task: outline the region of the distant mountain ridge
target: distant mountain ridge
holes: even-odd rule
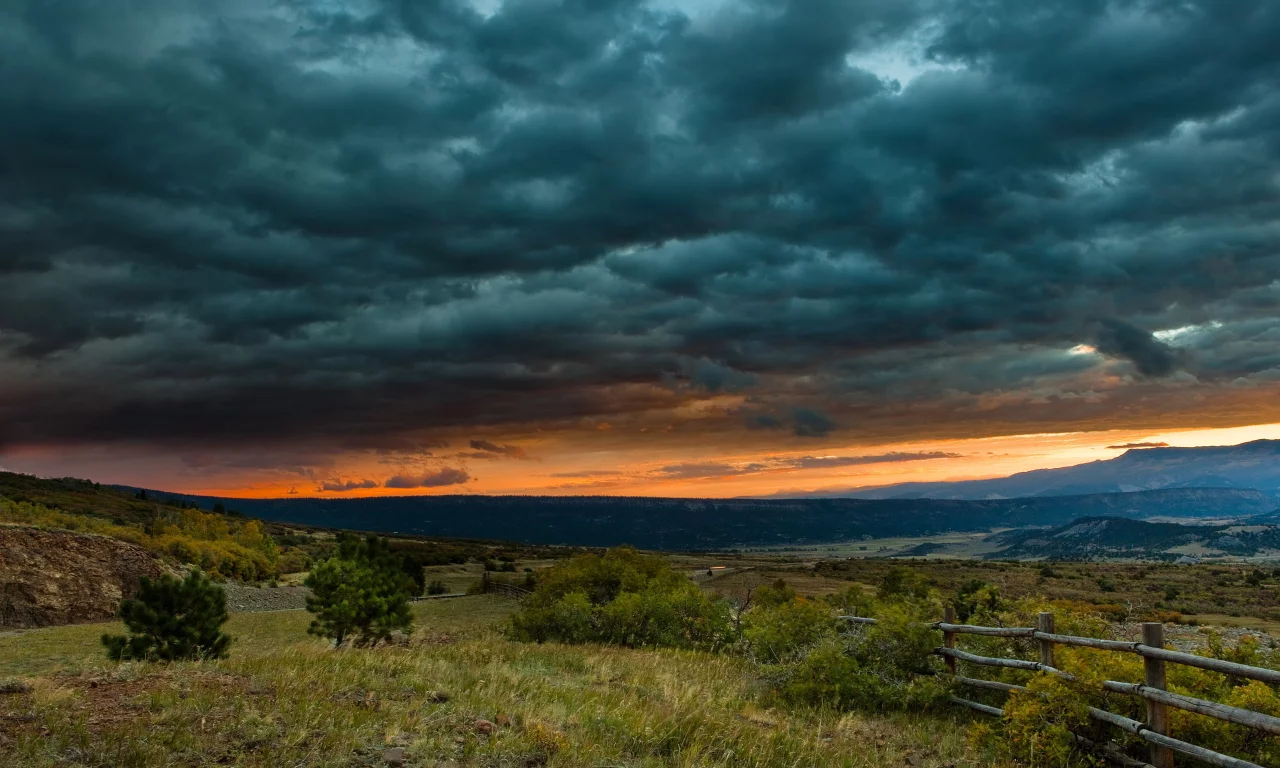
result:
[[[1144,492],[997,500],[867,499],[684,499],[629,497],[478,496],[470,495],[375,497],[347,499],[295,498],[273,499],[229,499],[150,491],[160,497],[175,497],[208,508],[219,502],[248,516],[274,522],[348,529],[461,538],[500,539],[527,543],[602,546],[625,544],[659,550],[700,550],[849,541],[860,538],[1059,525],[1083,516],[1154,517],[1243,517],[1273,511],[1276,501],[1260,491],[1233,489],[1168,489]]]
[[[950,482],[906,483],[880,487],[808,492],[784,492],[770,498],[849,498],[882,499],[900,498],[980,499],[1042,497],[1131,492],[1175,488],[1220,488],[1255,489],[1280,500],[1280,440],[1258,440],[1237,445],[1189,448],[1167,447],[1132,449],[1115,458],[1055,469],[1035,470],[992,479]]]

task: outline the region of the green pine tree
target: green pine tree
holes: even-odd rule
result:
[[[193,571],[182,581],[165,574],[154,580],[142,577],[138,597],[122,601],[119,614],[130,632],[129,636],[103,634],[102,639],[111,660],[139,659],[161,661],[226,657],[231,638],[219,629],[228,620],[224,590],[199,571]]]
[[[372,536],[365,539],[344,535],[340,540],[337,554],[313,568],[305,583],[314,593],[307,600],[307,610],[316,615],[307,632],[332,639],[337,647],[351,637],[358,646],[370,645],[386,639],[397,629],[407,631],[412,627],[412,619],[408,599],[414,587],[413,580],[402,570],[402,562],[389,551],[387,540]]]

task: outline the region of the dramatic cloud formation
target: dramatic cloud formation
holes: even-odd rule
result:
[[[341,464],[350,456],[384,456],[391,489],[465,484],[466,469],[399,470],[448,440],[469,444],[453,461],[555,458],[556,446],[685,446],[690,454],[660,458],[688,477],[724,464],[728,445],[770,456],[930,437],[1280,422],[1280,4],[1270,0],[927,1],[773,0],[566,0],[562,2],[141,0],[129,4],[14,1],[0,13],[0,453],[124,443],[132,450],[278,453],[277,469],[338,493],[368,488],[317,478],[386,476]],[[214,458],[191,472],[230,471]]]
[[[468,473],[464,470],[456,468],[445,468],[419,475],[395,475],[386,480],[383,487],[396,489],[435,488],[466,483],[470,478]]]
[[[318,490],[325,492],[345,492],[366,489],[371,489],[379,487],[379,483],[373,480],[365,479],[366,480],[336,481],[324,481]]]

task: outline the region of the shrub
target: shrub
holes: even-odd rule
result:
[[[978,616],[990,616],[999,610],[1002,604],[999,596],[997,587],[979,579],[971,579],[961,587],[952,603],[956,611],[957,618],[961,622],[965,622]]]
[[[918,622],[915,612],[892,608],[879,612],[879,624],[858,625],[845,636],[829,636],[802,656],[799,661],[775,674],[775,688],[780,698],[790,703],[822,707],[880,712],[895,710],[928,708],[942,701],[948,693],[946,685],[935,673],[936,663],[931,654],[939,642],[938,632]]]
[[[442,580],[433,580],[427,587],[425,592],[429,595],[438,595],[445,594],[449,591],[447,586]]]
[[[797,591],[789,587],[783,579],[777,579],[773,584],[761,587],[755,591],[755,603],[760,606],[767,607],[776,607],[793,601],[797,596]]]
[[[332,639],[337,647],[354,634],[357,646],[370,645],[389,638],[393,630],[410,630],[413,621],[407,601],[414,582],[402,569],[402,562],[389,551],[386,540],[373,536],[364,539],[344,534],[340,539],[336,555],[316,566],[304,582],[314,592],[307,600],[307,610],[316,615],[307,632]]]
[[[866,594],[861,586],[854,584],[841,591],[826,596],[822,598],[842,614],[856,616],[868,616],[875,610],[875,600],[870,595]]]
[[[226,655],[231,639],[219,629],[227,620],[224,590],[199,571],[193,571],[182,581],[165,574],[156,579],[142,578],[137,598],[122,601],[119,614],[130,632],[129,636],[104,634],[101,639],[111,660],[136,659],[166,661],[188,659],[220,658]]]
[[[514,616],[509,630],[516,639],[538,642],[555,641],[570,643],[601,642],[636,647],[656,646],[698,648],[722,648],[732,639],[728,605],[702,592],[692,581],[672,570],[663,558],[642,555],[626,547],[610,550],[603,555],[585,554],[562,562],[542,572],[533,595],[526,599],[521,612]]]
[[[837,629],[836,618],[829,606],[809,600],[793,599],[780,605],[761,605],[745,615],[743,623],[743,637],[746,648],[753,658],[764,664],[778,664],[795,660],[820,643],[835,636]]]
[[[928,578],[922,573],[903,566],[894,566],[888,570],[882,581],[878,595],[881,600],[890,601],[899,601],[925,599],[928,595],[930,586]]]

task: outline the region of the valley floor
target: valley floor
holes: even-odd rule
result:
[[[509,642],[495,629],[516,605],[493,595],[414,604],[417,627],[410,646],[336,652],[305,633],[310,616],[303,611],[233,614],[227,629],[236,638],[230,658],[216,662],[151,665],[107,662],[97,637],[116,626],[106,623],[33,630],[0,637],[0,764],[7,766],[178,766],[201,765],[285,766],[627,766],[916,766],[1003,766],[966,745],[967,716],[953,711],[881,718],[850,714],[780,711],[759,706],[752,671],[738,658],[677,651],[644,651],[595,646],[528,645]]]

